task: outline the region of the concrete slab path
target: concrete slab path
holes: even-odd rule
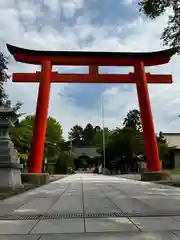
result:
[[[142,182],[118,177],[89,174],[75,174],[44,186],[5,200],[0,202],[0,239],[27,239],[31,240],[40,239],[67,239],[94,239],[103,240],[110,239],[114,240],[119,239],[134,239],[147,239],[180,240],[180,188],[178,188],[162,185],[157,185],[153,183]]]

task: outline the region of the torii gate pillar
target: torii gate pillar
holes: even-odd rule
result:
[[[152,114],[151,107],[150,99],[149,96],[147,78],[145,73],[144,64],[144,63],[139,61],[135,64],[134,69],[135,67],[135,74],[137,78],[136,84],[137,88],[138,98],[140,110],[141,119],[143,131],[145,148],[146,155],[147,169],[151,170],[152,172],[156,172],[161,170],[161,166],[159,156],[158,149],[155,132]]]
[[[47,60],[46,60],[42,62],[42,69],[41,76],[42,74],[41,80],[39,86],[38,98],[37,100],[36,115],[34,125],[34,129],[32,143],[32,152],[30,157],[29,172],[34,173],[41,173],[42,169],[42,161],[44,158],[44,145],[46,132],[47,124],[48,108],[50,92],[51,78],[51,70],[52,66],[51,65],[51,61]]]

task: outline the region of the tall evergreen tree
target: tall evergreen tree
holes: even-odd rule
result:
[[[130,127],[136,131],[140,131],[142,130],[142,126],[141,122],[140,113],[138,110],[134,109],[132,110],[131,110],[128,112],[126,117],[125,118],[123,123],[124,127]]]

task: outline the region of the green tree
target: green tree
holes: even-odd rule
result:
[[[84,129],[83,132],[83,144],[87,146],[89,146],[93,144],[93,139],[96,132],[92,125],[89,123],[88,123]]]
[[[94,127],[95,134],[96,133],[101,131],[101,127],[97,125]]]
[[[164,31],[162,34],[161,38],[163,41],[164,45],[167,45],[171,47],[179,47],[180,45],[180,26],[179,22],[180,16],[180,5],[179,0],[163,0],[165,1],[159,0],[141,0],[139,1],[140,11],[142,12],[147,16],[152,19],[154,19],[165,13],[166,9],[170,8],[172,9],[172,13],[169,17],[167,25],[164,29]]]
[[[140,115],[139,111],[135,109],[131,110],[127,113],[127,115],[124,120],[123,125],[125,127],[130,127],[136,131],[142,131],[142,128]]]
[[[93,138],[93,143],[92,145],[97,148],[98,152],[102,150],[103,148],[103,129],[100,128],[99,127],[97,132],[96,130]],[[105,145],[107,145],[108,142],[112,133],[112,131],[106,127],[104,129]]]
[[[53,143],[55,143],[59,142],[63,139],[62,135],[63,133],[62,128],[58,121],[54,118],[49,116],[47,122],[46,138],[49,141]]]
[[[32,123],[34,119],[31,119],[34,117],[30,116],[27,116],[26,118],[21,121],[18,125],[18,127],[15,127],[15,126],[10,129],[10,135],[12,142],[13,140],[14,145],[18,152],[22,154],[27,153],[29,154],[30,153],[32,137],[33,132],[33,128]]]
[[[88,123],[85,127],[84,130],[82,126],[78,125],[73,126],[70,131],[69,134],[69,138],[73,143],[74,146],[96,146],[96,143],[99,141],[101,133],[101,128],[98,126],[93,127],[92,124]]]
[[[136,131],[131,127],[124,127],[123,129],[117,128],[111,133],[109,140],[106,146],[106,165],[110,168],[112,167],[111,162],[118,159],[118,161],[121,165],[121,171],[123,172],[127,172],[129,168],[130,170],[132,167],[133,163],[137,160],[137,156],[143,154],[144,154],[144,143],[143,138],[141,133]]]
[[[92,142],[92,145],[98,148],[100,148],[101,145],[102,147],[102,130],[99,126],[95,126],[94,129],[94,134]]]
[[[72,140],[72,141],[74,145],[80,145],[83,138],[83,130],[82,126],[78,125],[76,125],[72,127],[68,135],[69,135],[69,139]]]
[[[59,153],[60,149],[60,144],[65,141],[64,140],[62,136],[62,129],[61,125],[57,122],[55,118],[49,116],[47,122],[47,127],[45,140],[45,144],[46,150],[45,155],[49,161],[54,161],[54,160]]]
[[[31,151],[31,145],[32,141],[33,131],[35,117],[36,116],[33,115],[25,117],[19,124],[18,127],[12,127],[10,133],[11,140],[13,141],[15,147],[20,154],[22,154],[29,155]],[[48,117],[47,124],[47,128],[45,140],[45,157],[47,157],[49,161],[53,161],[58,153],[59,155],[60,144],[64,141],[62,135],[62,130],[61,126],[54,118],[50,117]]]
[[[106,161],[106,165],[110,170],[112,167],[112,162],[117,162],[116,169],[120,167],[122,172],[128,172],[128,170],[137,168],[137,162],[145,159],[144,138],[141,125],[140,115],[138,110],[134,109],[134,110],[129,111],[127,115],[124,120],[124,125],[122,129],[118,128],[112,131],[105,129],[105,134],[106,144],[105,149]],[[159,155],[164,167],[170,166],[169,165],[170,156],[169,156],[171,148],[169,148],[166,140],[160,133],[157,137],[157,142],[159,150]],[[102,129],[98,137],[95,134],[96,139],[96,143],[99,142],[98,148],[100,153],[103,155],[102,134]],[[103,163],[103,158],[101,158],[101,163]]]
[[[4,85],[10,78],[10,77],[7,73],[8,68],[7,66],[8,62],[8,58],[5,56],[0,51],[0,106],[6,105],[5,104],[8,99],[8,96],[6,92],[5,93]],[[22,102],[19,101],[12,107],[14,111],[13,110],[14,115],[12,117],[14,118],[14,122],[17,126],[19,117],[23,115],[23,113],[20,113],[20,109],[22,105]]]

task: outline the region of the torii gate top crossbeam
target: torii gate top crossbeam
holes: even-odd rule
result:
[[[43,60],[50,60],[53,65],[66,65],[87,66],[91,65],[106,66],[134,66],[135,63],[141,61],[143,62],[145,66],[152,66],[157,65],[164,64],[169,62],[171,57],[178,51],[178,48],[173,48],[161,51],[153,52],[132,52],[134,53],[128,52],[99,52],[77,51],[43,51],[26,49],[7,44],[7,47],[10,53],[14,56],[15,60],[20,62],[32,64],[41,64]]]

